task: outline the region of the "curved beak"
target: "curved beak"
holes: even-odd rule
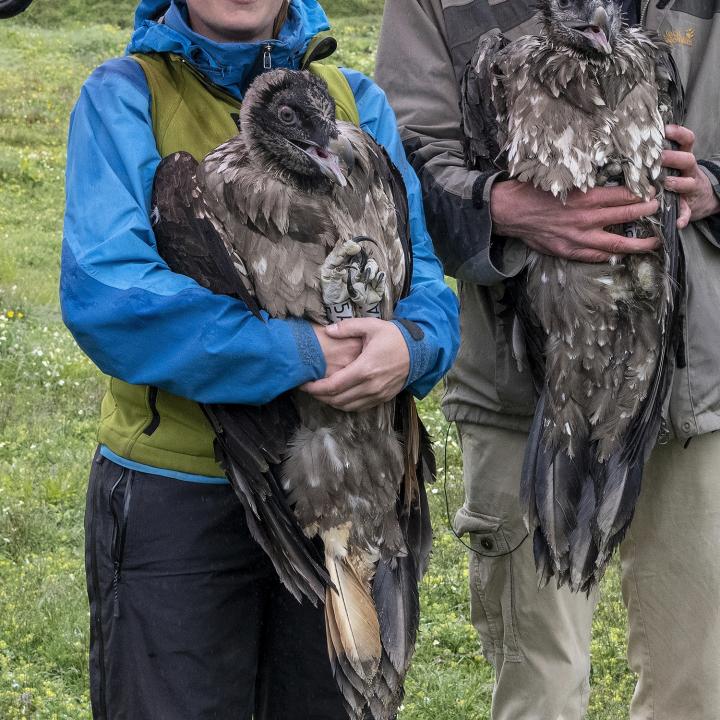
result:
[[[325,148],[314,143],[308,142],[306,147],[301,148],[313,161],[324,176],[342,187],[347,186],[347,178],[351,173],[355,163],[355,157],[350,143],[342,134],[331,140]]]
[[[337,155],[346,169],[347,176],[351,175],[355,165],[356,159],[351,143],[344,135],[338,135],[338,137],[331,140],[329,144],[329,149]]]
[[[599,50],[605,54],[611,54],[612,50],[610,43],[609,19],[606,11],[604,7],[597,7],[594,13],[589,26],[581,32],[590,39],[591,43]]]
[[[593,47],[604,54],[608,55],[612,53],[612,47],[610,43],[610,33],[609,20],[606,9],[602,6],[596,8],[590,20],[587,24],[583,24],[577,23],[572,26],[580,32],[589,40]]]

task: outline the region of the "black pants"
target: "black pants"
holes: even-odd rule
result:
[[[248,533],[241,506],[229,486],[198,484],[127,470],[97,455],[90,475],[86,515],[86,563],[91,620],[90,677],[94,720],[322,720],[343,720],[346,716],[328,662],[322,608],[315,609],[308,601],[300,604],[280,585],[272,565]]]

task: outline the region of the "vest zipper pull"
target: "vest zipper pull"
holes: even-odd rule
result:
[[[271,54],[272,50],[272,45],[269,43],[264,46],[263,65],[263,70],[267,71],[272,69],[272,58]]]

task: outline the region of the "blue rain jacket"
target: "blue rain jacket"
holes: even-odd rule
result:
[[[215,295],[188,278],[171,272],[159,255],[149,219],[152,183],[160,159],[152,130],[150,94],[143,71],[133,59],[127,57],[106,61],[86,80],[70,120],[66,185],[67,198],[61,271],[61,305],[64,320],[81,347],[103,372],[133,384],[152,385],[200,402],[261,404],[300,384],[324,377],[325,361],[311,325],[303,320],[257,319],[236,299]],[[396,317],[413,321],[425,331],[423,340],[414,340],[402,324],[397,323],[407,341],[411,360],[408,384],[417,397],[425,395],[451,366],[459,343],[458,308],[454,293],[446,286],[425,227],[419,182],[405,159],[394,115],[382,91],[370,79],[353,70],[344,70],[355,96],[363,129],[383,145],[404,176],[408,192],[414,255],[412,290],[396,307]],[[182,56],[215,83],[240,99],[261,65],[262,43],[215,43],[188,28],[183,1],[144,0],[136,11],[136,28],[126,52],[171,52]],[[328,28],[327,17],[316,0],[292,0],[289,17],[277,40],[271,41],[273,66],[297,68],[312,36]],[[155,22],[164,13],[164,22]]]

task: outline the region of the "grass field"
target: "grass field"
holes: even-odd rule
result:
[[[126,19],[133,3],[102,0],[92,5],[94,24],[87,24],[88,4],[75,0],[64,3],[37,0],[30,16],[0,25],[0,716],[5,720],[24,718],[81,720],[89,717],[85,666],[88,622],[82,558],[82,528],[85,479],[94,444],[97,411],[104,381],[62,327],[56,296],[62,221],[64,145],[69,111],[85,76],[105,58],[120,53],[127,39]],[[423,586],[423,617],[420,643],[408,685],[402,720],[482,720],[488,717],[493,678],[469,622],[465,553],[447,529],[442,492],[436,487],[431,494],[436,535],[432,566]],[[594,687],[590,720],[618,720],[624,718],[633,680],[624,661],[625,616],[619,597],[617,573],[614,567],[605,582],[592,650]],[[379,1],[359,0],[335,3],[341,62],[371,72],[379,15],[347,15],[353,11],[378,11]],[[461,503],[459,451],[451,439],[447,475],[452,506]],[[423,414],[436,439],[444,438],[445,426],[434,395],[423,403]]]

